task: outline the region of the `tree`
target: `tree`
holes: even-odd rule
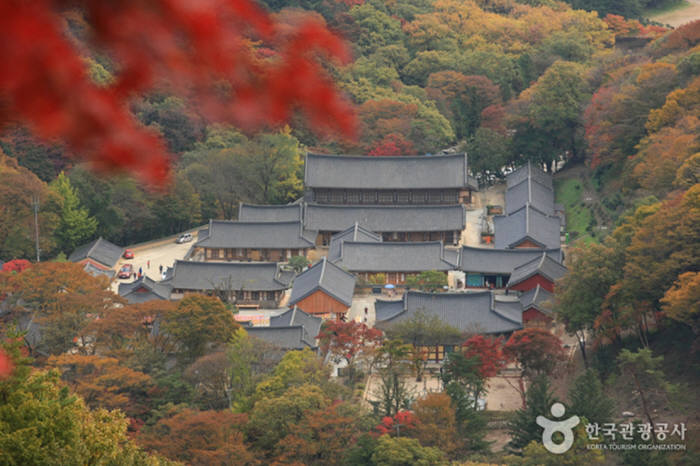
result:
[[[664,296],[661,300],[663,310],[666,316],[672,319],[683,323],[691,327],[697,338],[700,333],[700,272],[686,272],[679,275],[673,286],[667,290]]]
[[[144,430],[138,438],[139,443],[149,450],[154,450],[170,459],[184,462],[194,465],[227,464],[255,464],[255,456],[248,449],[244,442],[244,436],[242,432],[247,419],[245,415],[235,414],[227,410],[219,411],[198,411],[187,408],[161,419],[151,427]]]
[[[516,412],[512,420],[508,423],[508,427],[511,439],[507,446],[514,450],[521,450],[532,441],[541,442],[542,436],[542,429],[536,422],[537,416],[546,416],[550,411],[552,404],[556,401],[552,396],[549,383],[545,376],[540,375],[535,378],[527,390],[526,397],[526,402],[524,406]]]
[[[87,2],[4,3],[0,15],[0,43],[29,45],[3,48],[2,62],[15,64],[0,75],[0,92],[7,105],[2,122],[12,116],[30,124],[36,134],[45,139],[61,139],[72,149],[103,168],[125,168],[150,182],[162,182],[166,179],[168,160],[162,143],[154,134],[141,128],[128,112],[125,102],[134,93],[141,92],[164,80],[182,95],[196,97],[204,113],[249,128],[283,122],[294,108],[300,108],[316,128],[338,128],[350,134],[353,124],[352,111],[331,85],[312,51],[343,61],[349,56],[343,43],[316,19],[294,16],[285,21],[280,17],[273,18],[250,1],[218,2],[195,8],[161,1],[147,6],[140,2],[124,0],[117,3]],[[60,12],[72,7],[80,7],[91,30],[92,45],[101,46],[115,61],[119,70],[112,84],[101,86],[91,82],[76,46],[62,32]],[[259,59],[258,48],[250,42],[258,40],[274,52],[275,60]],[[41,41],[32,37],[35,30],[42,31]]]
[[[274,369],[272,375],[259,383],[255,389],[255,400],[279,397],[290,388],[306,384],[311,384],[322,387],[326,393],[330,395],[332,390],[328,383],[329,371],[320,358],[309,349],[305,348],[304,350],[287,352]],[[258,345],[257,340],[254,344]]]
[[[488,183],[503,177],[502,168],[507,166],[512,162],[512,158],[508,138],[498,131],[490,128],[480,127],[476,131],[473,137],[467,140],[465,144],[465,149],[469,156],[470,170],[479,180]]]
[[[571,448],[566,452],[562,454],[554,454],[547,451],[542,443],[541,439],[531,441],[528,445],[523,448],[521,456],[515,455],[506,456],[504,459],[509,465],[528,466],[576,466],[582,464],[600,464],[605,463],[606,458],[601,449],[595,448],[590,448],[591,442],[588,438],[584,425],[581,422],[574,430],[574,442]]]
[[[479,357],[479,365],[478,369],[482,377],[487,378],[496,376],[505,365],[507,361],[506,357],[503,352],[503,338],[488,338],[482,335],[475,335],[467,340],[462,344],[463,352],[466,358]]]
[[[585,418],[590,423],[596,423],[600,425],[610,422],[613,416],[614,401],[605,395],[601,381],[596,372],[592,369],[588,369],[580,376],[575,381],[568,394],[570,406],[566,413],[578,415],[581,419]]]
[[[305,268],[309,266],[311,262],[304,256],[298,255],[290,258],[288,262],[289,266],[293,268],[295,272],[300,273]]]
[[[456,412],[451,399],[446,393],[429,393],[424,397],[417,400],[412,407],[417,421],[409,435],[416,438],[423,446],[436,447],[450,456],[460,447],[461,440],[457,432]]]
[[[39,246],[43,256],[50,254],[55,250],[56,244],[53,234],[59,222],[60,210],[60,197],[43,182],[27,169],[19,166],[16,160],[7,156],[0,150],[0,204],[3,208],[0,212],[0,259],[7,260],[18,258],[35,258],[35,230],[32,200],[33,196],[39,199],[39,207],[38,218],[40,227],[39,232]]]
[[[216,345],[222,345],[230,341],[239,326],[233,319],[233,315],[218,298],[201,295],[191,295],[184,298],[179,302],[175,310],[164,317],[163,330],[172,336],[180,346],[181,354],[185,360],[192,361],[206,353],[209,346]]]
[[[524,382],[525,378],[531,381],[538,377],[551,375],[558,364],[566,358],[560,339],[545,329],[531,328],[514,332],[504,346],[504,353],[507,357],[516,362],[521,372],[518,389],[523,400],[523,404],[527,403]]]
[[[123,303],[122,299],[106,289],[107,281],[105,277],[94,277],[85,272],[81,264],[53,262],[38,263],[16,275],[11,275],[7,281],[1,284],[0,294],[7,293],[7,302],[12,312],[4,318],[11,322],[21,330],[30,332],[24,339],[31,351],[37,350],[51,354],[60,354],[72,348],[76,349],[82,353],[93,353],[94,347],[90,342],[88,324],[96,318],[114,310],[117,304]]]
[[[419,440],[402,437],[396,438],[386,435],[380,437],[371,458],[372,462],[377,466],[381,466],[436,465],[444,463],[444,456],[442,452],[436,448],[420,446]]]
[[[398,437],[401,437],[403,431],[404,436],[409,435],[416,428],[418,421],[412,411],[404,410],[399,410],[393,417],[387,416],[383,417],[381,423],[374,428],[382,435],[386,434]]]
[[[59,356],[51,356],[47,362],[47,366],[59,369],[62,374],[62,379],[68,383],[72,390],[83,398],[88,406],[94,409],[101,408],[112,410],[119,409],[130,417],[143,416],[148,409],[149,393],[153,386],[153,382],[148,375],[121,365],[117,359],[92,355],[64,354]]]
[[[169,463],[144,453],[126,437],[127,421],[119,411],[111,412],[101,409],[92,411],[88,409],[82,399],[71,394],[67,388],[60,385],[57,372],[32,371],[29,366],[30,359],[20,355],[20,340],[13,338],[4,348],[10,355],[16,367],[11,376],[0,380],[0,399],[4,400],[0,408],[0,463],[9,464],[81,464],[88,462],[96,464],[153,465]]]
[[[628,385],[632,385],[639,395],[642,409],[646,418],[651,426],[652,432],[656,431],[655,425],[652,416],[653,409],[652,406],[657,401],[666,397],[668,391],[672,389],[671,385],[667,382],[661,367],[663,360],[662,356],[654,357],[650,348],[643,348],[633,353],[627,349],[623,349],[618,356],[617,361],[621,372]]]
[[[378,351],[374,363],[380,378],[381,383],[377,393],[384,415],[392,417],[402,409],[408,409],[412,401],[412,394],[404,379],[408,375],[412,356],[414,352],[412,347],[399,340],[384,340]]]
[[[69,180],[62,171],[51,186],[62,200],[59,224],[55,232],[61,250],[68,253],[74,250],[75,247],[86,242],[92,238],[97,228],[97,221],[94,217],[90,217],[86,208],[80,205],[80,201],[75,190],[71,185]]]
[[[361,360],[365,361],[372,357],[382,342],[382,331],[369,327],[363,323],[353,321],[345,322],[337,320],[328,320],[323,323],[318,337],[321,349],[325,354],[330,354],[331,358],[336,364],[344,360],[349,371],[348,385],[352,387],[354,382],[357,363]]]
[[[421,272],[417,275],[411,275],[407,277],[406,283],[409,288],[413,288],[425,291],[431,291],[442,290],[447,284],[447,277],[445,273],[434,270],[432,271],[425,271]]]
[[[570,250],[567,265],[569,272],[557,283],[554,304],[555,312],[565,325],[567,332],[575,334],[578,341],[585,366],[588,367],[587,342],[587,337],[594,329],[596,319],[601,313],[604,299],[611,287],[621,278],[624,259],[621,248],[615,248],[613,242],[609,241],[604,244],[587,244]]]

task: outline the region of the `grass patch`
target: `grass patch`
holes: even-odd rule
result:
[[[582,239],[586,241],[585,237],[590,235],[588,229],[592,221],[592,213],[588,206],[583,202],[583,185],[580,179],[576,178],[567,178],[569,179],[555,180],[555,197],[558,203],[564,204],[566,219],[566,228],[572,237],[571,239]]]
[[[655,8],[651,8],[643,10],[643,16],[648,18],[653,19],[653,17],[685,8],[691,5],[687,0],[681,0],[679,1],[671,2],[667,2]]]

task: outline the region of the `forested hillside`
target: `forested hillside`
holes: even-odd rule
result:
[[[440,0],[269,0],[261,2],[281,24],[295,24],[303,14],[311,15],[347,41],[353,56],[347,63],[325,60],[322,65],[351,103],[357,119],[356,138],[321,132],[298,113],[287,124],[258,130],[210,123],[197,104],[163,87],[130,100],[130,110],[142,124],[162,137],[172,157],[170,184],[157,190],[128,173],[97,172],[59,143],[39,140],[23,125],[6,125],[0,136],[0,260],[35,259],[33,195],[38,198],[39,243],[43,259],[63,258],[78,245],[100,236],[122,245],[155,239],[200,225],[211,218],[235,219],[239,202],[278,204],[295,201],[302,193],[304,151],[392,156],[436,153],[453,147],[468,152],[470,168],[483,187],[500,182],[509,169],[531,161],[554,173],[557,201],[565,204],[570,242],[565,255],[569,273],[556,285],[556,316],[577,339],[587,372],[566,391],[574,414],[602,424],[629,410],[646,419],[684,421],[698,429],[697,385],[700,321],[700,20],[674,30],[644,21],[643,11],[663,1]],[[24,445],[18,432],[35,421],[54,436],[65,463],[90,455],[106,459],[104,464],[167,464],[170,460],[193,464],[442,464],[447,460],[516,464],[691,464],[698,459],[697,442],[689,431],[688,452],[604,454],[579,443],[555,462],[539,443],[540,429],[521,419],[547,411],[553,400],[547,380],[561,357],[561,344],[535,332],[519,336],[503,348],[478,336],[463,345],[478,359],[460,358],[441,375],[446,391],[419,400],[408,413],[401,404],[406,394],[386,393],[387,402],[372,413],[358,402],[365,387],[360,383],[338,384],[311,351],[281,353],[253,341],[230,320],[230,312],[216,298],[196,296],[179,301],[126,305],[119,297],[104,291],[105,283],[60,260],[0,274],[1,314],[10,322],[39,320],[45,334],[40,342],[5,329],[7,359],[0,353],[0,401],[0,428],[0,458],[22,458],[25,464],[53,461],[27,443],[24,458],[13,445]],[[527,368],[526,408],[500,420],[475,410],[474,400],[507,359]],[[93,82],[107,87],[121,70],[114,57],[84,45],[90,26],[80,11],[63,11],[65,34],[79,46]],[[397,340],[386,340],[373,347],[372,356],[386,367],[387,380],[417,368],[410,349]],[[511,456],[491,450],[484,438],[488,423],[508,423]],[[337,358],[353,358],[359,343],[340,329],[324,342],[326,352],[339,345]],[[257,43],[247,44],[260,61],[275,60],[276,52]],[[124,306],[119,314],[104,311],[115,303]],[[152,332],[154,319],[162,323],[165,333]],[[30,372],[30,365],[63,373]],[[13,409],[31,413],[15,417]]]

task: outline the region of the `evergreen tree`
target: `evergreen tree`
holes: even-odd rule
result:
[[[514,450],[520,450],[533,441],[541,441],[542,428],[536,422],[537,416],[549,416],[551,405],[556,401],[553,397],[548,379],[543,376],[539,376],[533,380],[526,394],[526,406],[518,410],[508,426],[511,437],[508,447]]]
[[[603,386],[597,374],[594,370],[589,369],[576,379],[573,386],[569,392],[570,409],[570,413],[586,419],[591,423],[603,424],[610,421],[612,417],[614,406],[613,400],[607,397],[603,391]]]
[[[87,208],[82,206],[75,190],[68,179],[62,171],[52,185],[53,190],[63,198],[61,208],[59,225],[55,232],[55,235],[60,248],[65,252],[70,252],[77,246],[87,241],[93,236],[96,231],[98,223],[97,220],[89,215]]]

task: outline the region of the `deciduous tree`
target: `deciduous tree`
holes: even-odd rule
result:
[[[324,323],[318,336],[323,353],[329,353],[335,364],[344,361],[347,365],[349,376],[348,384],[352,386],[355,379],[354,373],[360,360],[367,361],[373,357],[377,349],[381,345],[383,334],[379,329],[371,328],[364,324],[353,321],[345,322],[337,320],[329,320]]]

